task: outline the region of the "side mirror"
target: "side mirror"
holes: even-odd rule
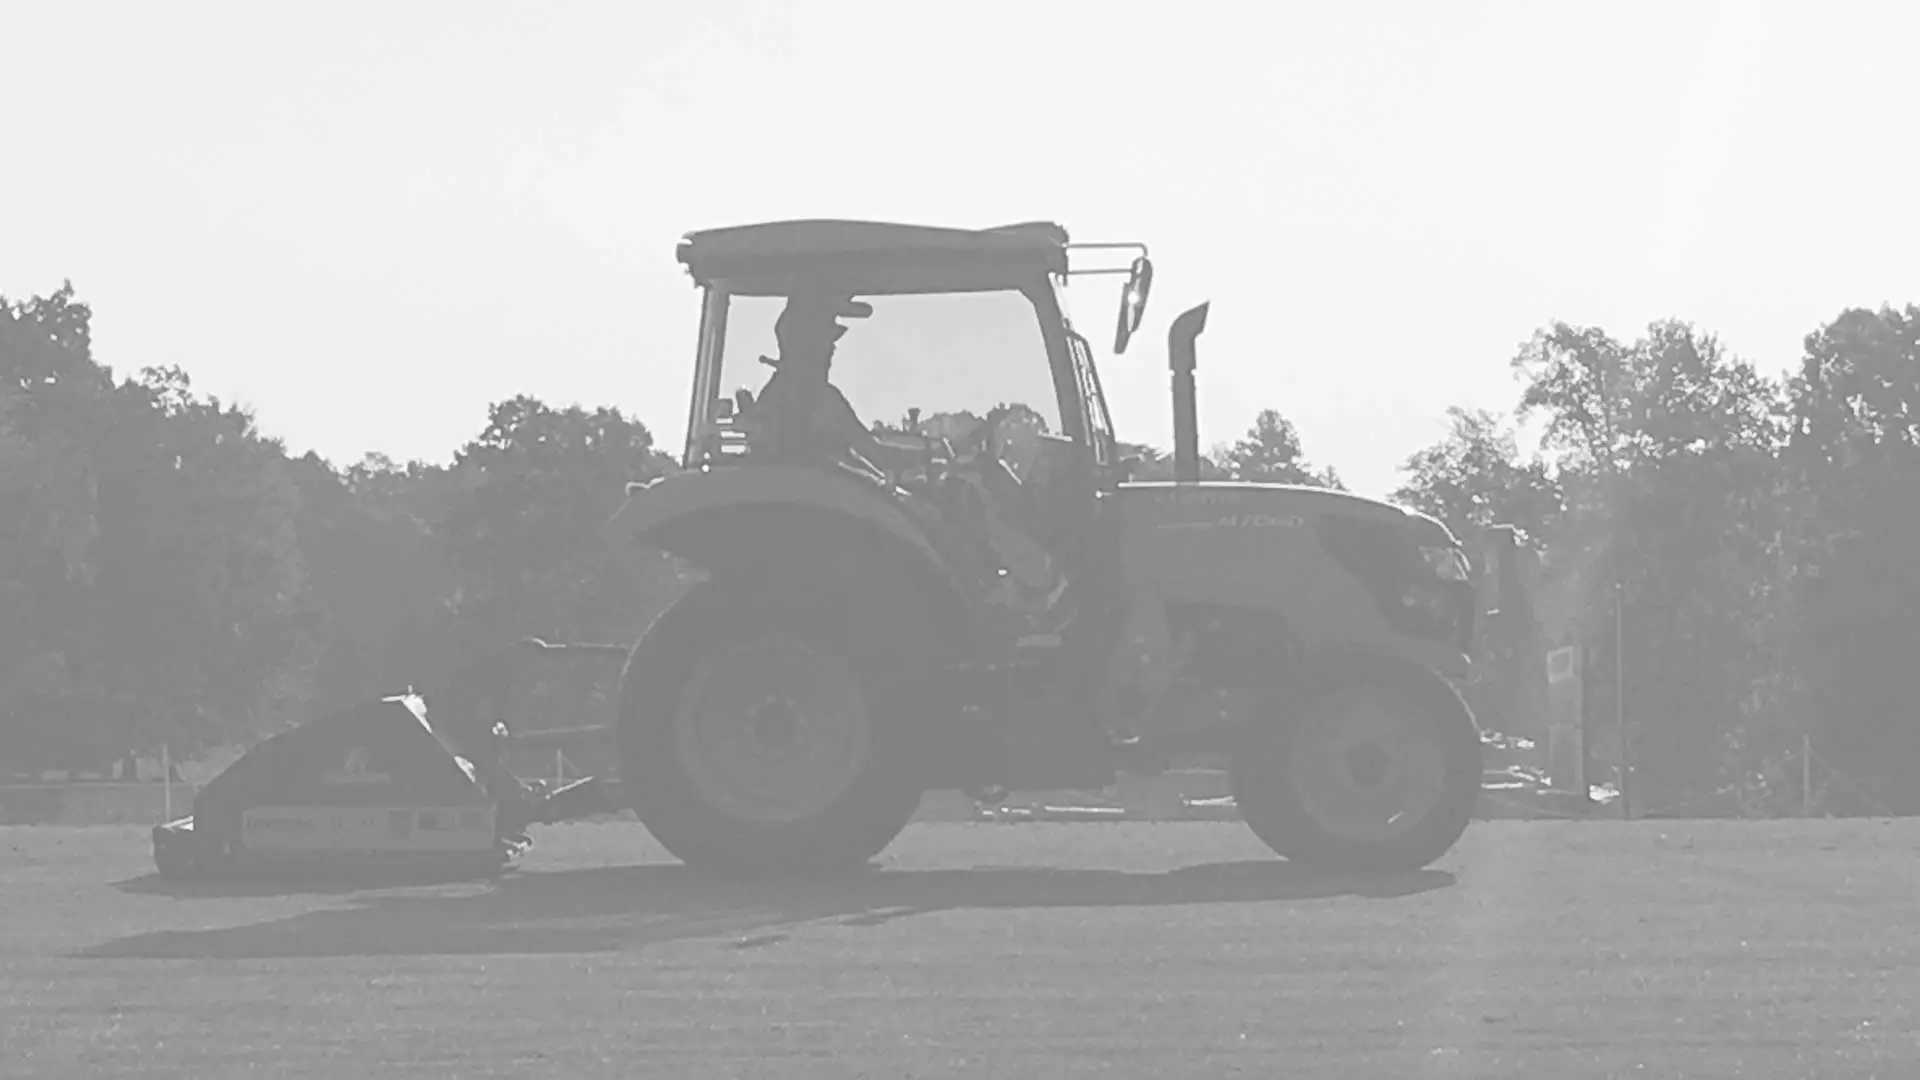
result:
[[[716,420],[727,421],[733,419],[736,414],[734,401],[729,398],[721,398],[714,403]]]
[[[1141,325],[1151,288],[1153,269],[1150,259],[1143,255],[1132,261],[1127,282],[1122,294],[1117,319],[1113,351],[1116,355],[1124,353],[1131,338]]]

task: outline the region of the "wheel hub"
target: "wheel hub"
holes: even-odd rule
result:
[[[690,679],[675,716],[676,744],[686,774],[697,795],[731,817],[757,824],[791,822],[820,814],[845,794],[866,768],[871,742],[870,722],[857,679],[843,661],[791,635],[769,633],[751,642],[730,646],[702,659]]]
[[[1357,841],[1389,840],[1422,822],[1442,798],[1446,776],[1445,749],[1431,723],[1393,695],[1367,692],[1340,696],[1317,703],[1289,737],[1288,780],[1306,811],[1325,830]]]
[[[1349,748],[1346,754],[1346,764],[1348,776],[1357,787],[1369,790],[1377,790],[1385,784],[1391,775],[1394,763],[1391,751],[1375,742],[1369,741]]]
[[[752,715],[751,729],[756,749],[782,755],[791,754],[798,745],[800,724],[795,704],[791,699],[771,697]]]

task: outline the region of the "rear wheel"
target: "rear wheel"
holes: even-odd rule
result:
[[[735,870],[833,869],[860,865],[880,853],[910,821],[922,795],[899,766],[901,725],[888,716],[891,693],[885,680],[853,658],[822,620],[704,586],[650,629],[631,658],[622,691],[622,758],[640,819],[667,849],[688,865]]]
[[[1397,671],[1347,679],[1312,696],[1296,714],[1261,730],[1249,752],[1236,755],[1229,772],[1241,815],[1261,840],[1287,860],[1337,871],[1404,874],[1426,866],[1448,852],[1468,827],[1481,787],[1482,757],[1478,731],[1458,694],[1436,676],[1408,677]]]

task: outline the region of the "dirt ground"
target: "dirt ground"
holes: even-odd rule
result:
[[[582,824],[542,829],[518,872],[498,883],[326,891],[159,888],[141,829],[0,828],[0,1076],[657,1077],[1205,1076],[1474,1077],[1920,1077],[1920,822],[1480,822],[1441,865],[1399,881],[1368,883],[1313,878],[1270,856],[1240,824],[914,825],[865,876],[828,881],[722,882],[685,872],[635,824]]]

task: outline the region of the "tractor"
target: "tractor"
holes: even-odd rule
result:
[[[1174,435],[1172,479],[1144,481],[1110,419],[1091,345],[1066,312],[1069,279],[1102,274],[1124,277],[1112,348],[1123,354],[1143,321],[1154,269],[1144,244],[1078,244],[1052,222],[969,229],[858,221],[800,219],[689,232],[677,252],[701,299],[682,470],[630,487],[611,524],[615,544],[665,554],[690,567],[694,584],[647,628],[625,661],[616,734],[625,798],[656,839],[687,865],[796,871],[863,864],[883,851],[913,818],[926,792],[959,790],[989,804],[1017,791],[1097,788],[1203,757],[1224,761],[1242,818],[1264,844],[1289,861],[1338,872],[1397,873],[1421,869],[1449,852],[1473,817],[1483,772],[1480,730],[1458,686],[1470,671],[1477,609],[1463,545],[1440,521],[1379,501],[1315,487],[1200,480],[1194,370],[1207,303],[1178,315],[1167,332]]]

